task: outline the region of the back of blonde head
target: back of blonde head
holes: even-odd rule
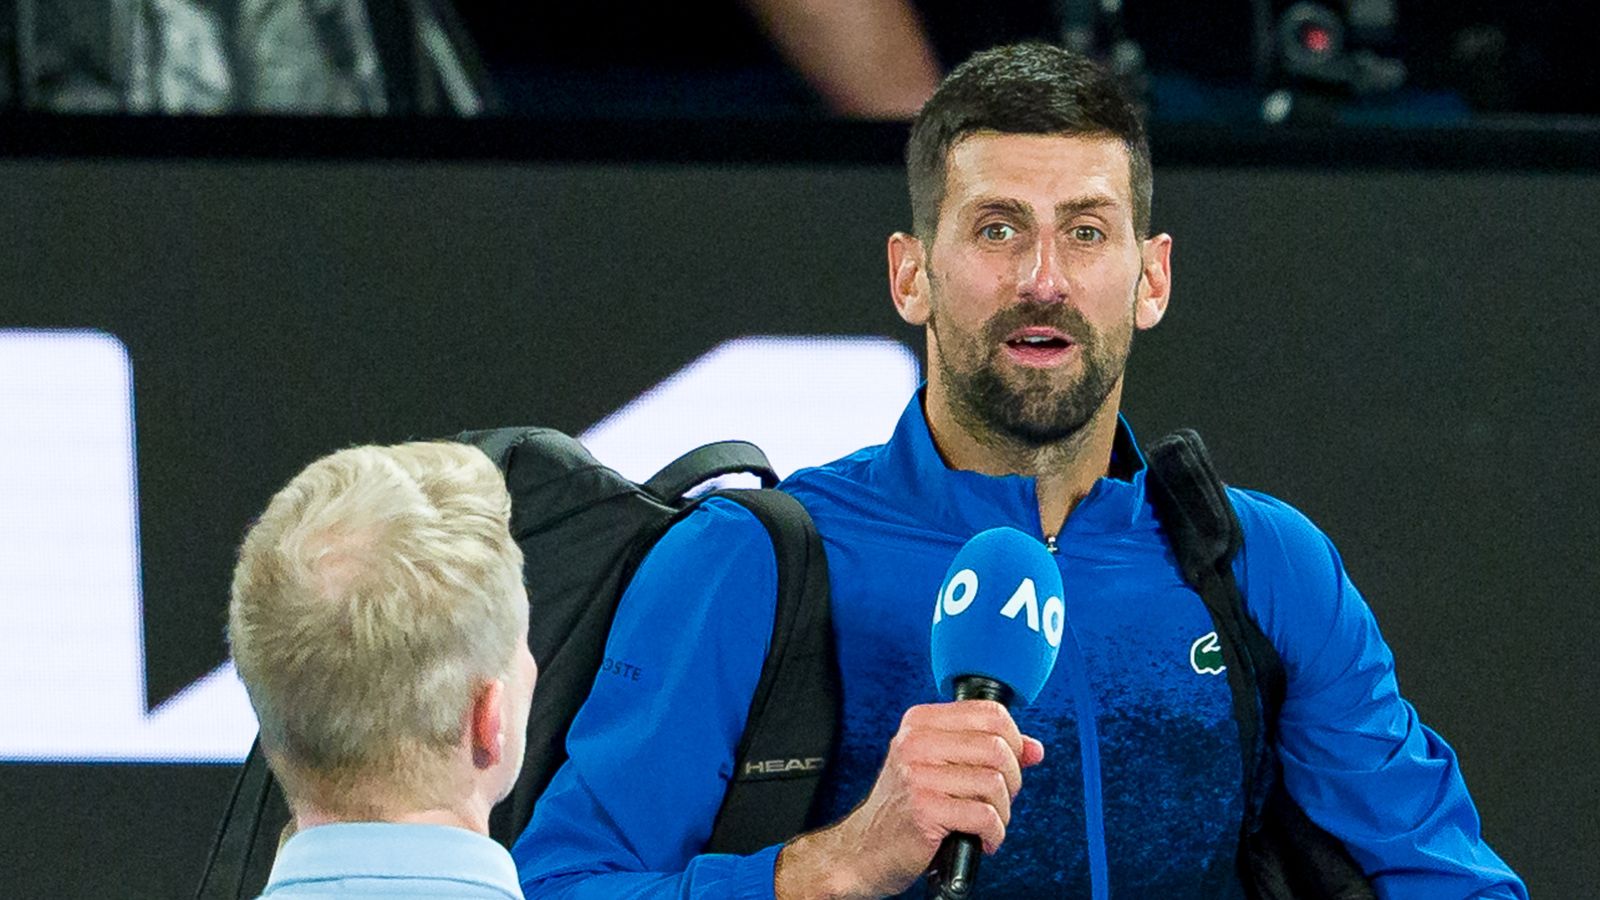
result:
[[[499,471],[478,449],[455,443],[412,443],[388,447],[364,446],[341,451],[312,463],[275,496],[243,542],[232,585],[228,630],[234,659],[260,721],[263,745],[289,792],[331,808],[374,802],[371,797],[424,806],[448,800],[447,762],[460,741],[474,694],[487,679],[506,677],[527,629],[527,605],[522,583],[522,555],[509,534],[510,501]]]

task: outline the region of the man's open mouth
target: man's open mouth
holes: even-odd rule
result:
[[[1065,338],[1046,336],[1031,335],[1026,337],[1011,339],[1006,342],[1009,346],[1023,348],[1065,348],[1071,345]]]
[[[1015,330],[1005,339],[1004,343],[1011,355],[1019,360],[1035,364],[1048,364],[1058,361],[1077,343],[1058,329],[1035,326]]]

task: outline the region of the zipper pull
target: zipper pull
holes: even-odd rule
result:
[[[1053,555],[1058,553],[1057,536],[1052,534],[1053,535],[1046,535],[1045,546],[1048,552]]]

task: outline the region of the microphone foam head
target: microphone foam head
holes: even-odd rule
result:
[[[957,554],[941,585],[933,617],[931,655],[934,678],[942,698],[953,699],[956,679],[975,674],[997,680],[1012,689],[1020,706],[1032,703],[1053,669],[1066,626],[1063,586],[1057,562],[1038,539],[1010,527],[985,530],[967,542]]]

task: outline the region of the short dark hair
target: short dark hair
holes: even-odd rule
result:
[[[991,130],[1003,133],[1109,137],[1122,141],[1129,153],[1134,227],[1139,238],[1149,235],[1152,177],[1148,142],[1142,117],[1119,81],[1107,69],[1079,54],[1040,42],[997,47],[974,55],[951,72],[920,111],[912,127],[906,153],[914,232],[927,243],[933,238],[946,185],[948,153],[963,138],[977,131]]]

